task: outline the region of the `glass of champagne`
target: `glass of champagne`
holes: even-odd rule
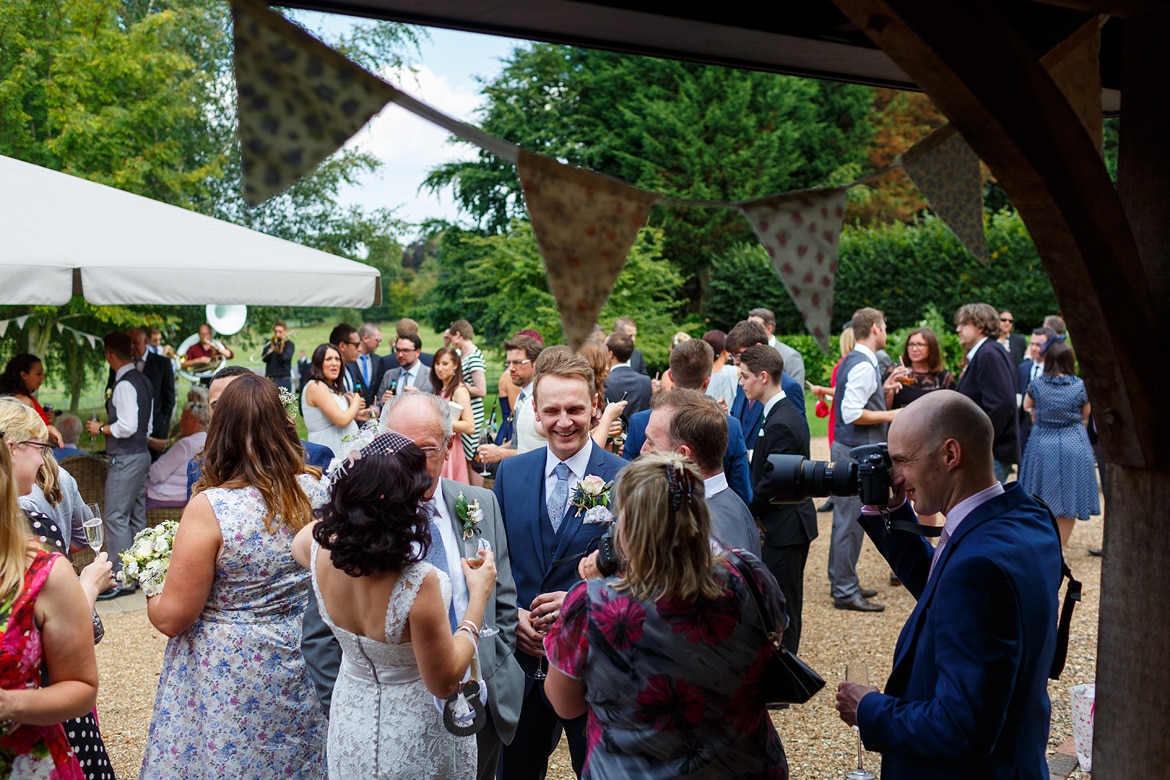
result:
[[[83,522],[83,528],[87,543],[91,548],[95,555],[100,552],[104,539],[104,534],[101,516],[101,508],[99,504],[91,502],[88,506],[92,514],[91,518]]]
[[[857,768],[847,773],[846,780],[876,780],[876,776],[864,768],[863,761],[864,748],[857,726],[852,726],[853,730],[857,733]],[[867,666],[861,663],[850,663],[846,665],[845,676],[846,681],[866,686],[870,685]]]
[[[480,535],[474,535],[469,538],[463,540],[465,557],[470,567],[474,569],[479,568],[485,561],[483,553],[492,549],[490,543]],[[486,614],[485,621],[480,629],[480,637],[491,636],[498,634],[498,628],[486,622]]]
[[[542,647],[542,652],[538,657],[538,667],[533,671],[528,673],[528,677],[535,680],[543,680],[547,678],[547,674],[545,670],[545,657]],[[532,621],[533,629],[542,636],[548,633],[550,622],[546,619],[540,618]]]

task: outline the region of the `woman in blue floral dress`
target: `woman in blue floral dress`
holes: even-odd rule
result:
[[[1072,348],[1062,341],[1053,341],[1046,346],[1044,372],[1029,385],[1023,408],[1032,414],[1034,425],[1028,439],[1020,469],[1019,482],[1028,493],[1039,496],[1057,517],[1062,547],[1066,547],[1077,519],[1086,520],[1100,512],[1100,507],[1095,458],[1087,431],[1087,424],[1091,410],[1083,381],[1075,375],[1075,358]]]
[[[299,650],[302,617],[310,592],[309,573],[293,560],[290,547],[296,531],[311,522],[313,509],[327,498],[316,469],[305,465],[295,426],[286,415],[275,385],[260,376],[245,375],[233,378],[217,401],[205,445],[202,477],[180,522],[163,591],[146,602],[151,623],[169,637],[140,778],[322,778],[325,773],[325,740],[327,725]]]
[[[582,581],[566,595],[559,619],[544,642],[550,667],[544,691],[562,719],[588,714],[586,737],[589,746],[581,778],[787,778],[784,748],[761,697],[760,679],[772,651],[749,587],[728,558],[737,557],[751,574],[778,626],[786,623],[782,596],[774,579],[757,559],[742,550],[714,555],[709,542],[709,518],[698,467],[675,453],[644,455],[624,470],[617,483],[617,541],[626,561],[623,576]]]

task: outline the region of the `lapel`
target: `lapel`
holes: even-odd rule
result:
[[[895,650],[892,678],[900,672],[899,667],[912,657],[911,650],[915,645],[923,620],[923,616],[933,600],[934,591],[949,560],[966,537],[982,524],[1015,506],[1022,500],[1022,490],[1017,487],[1009,487],[1003,494],[983,503],[967,516],[942,550],[940,557],[935,567],[938,576],[931,576],[912,613],[899,637]]]
[[[455,534],[455,538],[461,542],[463,530],[456,511],[456,502],[460,489],[458,484],[451,480],[445,478],[441,480],[441,486],[443,497],[451,524]]]
[[[547,456],[535,460],[531,477],[537,487],[538,496],[535,508],[535,515],[528,524],[532,548],[536,553],[539,560],[539,572],[548,572],[550,562],[546,559],[541,534],[542,527],[550,522],[547,510],[545,492],[545,479],[544,470]],[[525,480],[521,475],[520,483],[516,485],[517,489],[522,491],[526,489],[524,485]],[[532,506],[528,501],[521,501],[522,506]],[[538,450],[543,454],[547,452],[547,447]]]

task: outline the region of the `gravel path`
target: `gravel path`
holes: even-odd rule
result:
[[[857,613],[833,609],[825,573],[832,514],[818,515],[820,534],[811,549],[806,570],[804,620],[801,657],[826,677],[827,687],[808,704],[773,713],[773,719],[784,743],[792,778],[841,778],[854,767],[856,747],[851,732],[839,719],[834,708],[834,691],[847,663],[866,663],[873,685],[883,686],[892,662],[892,653],[899,631],[912,610],[913,601],[903,588],[889,586],[888,569],[871,544],[864,545],[858,567],[863,585],[880,591],[874,600],[887,606],[885,613]],[[107,636],[97,648],[100,677],[98,711],[106,744],[119,779],[136,777],[141,762],[166,638],[151,626],[144,611],[102,611]],[[1084,598],[1075,611],[1066,668],[1061,680],[1049,684],[1053,712],[1049,748],[1050,755],[1071,736],[1069,687],[1094,680],[1101,558],[1089,557],[1086,548],[1101,546],[1102,518],[1096,515],[1090,522],[1078,523],[1068,549],[1069,566],[1084,585]],[[563,741],[551,761],[549,776],[554,780],[574,778]],[[813,441],[813,457],[827,457],[827,445],[824,439]],[[876,772],[881,756],[866,753],[866,766]],[[1070,778],[1086,778],[1085,774],[1075,771]]]

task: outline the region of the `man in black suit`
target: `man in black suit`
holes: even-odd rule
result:
[[[629,317],[620,317],[615,321],[614,332],[620,332],[625,333],[630,336],[631,342],[636,342],[637,330],[636,323]],[[629,359],[630,366],[633,370],[641,375],[648,376],[648,373],[642,352],[634,346]]]
[[[355,393],[361,396],[364,400],[367,394],[367,389],[357,365],[360,343],[360,338],[356,328],[346,323],[341,323],[333,328],[330,333],[329,342],[337,348],[342,359],[343,369],[341,375],[345,393]],[[359,423],[365,423],[370,417],[370,410],[367,403],[366,407],[361,410],[356,418]]]
[[[175,404],[176,395],[173,365],[170,360],[162,356],[148,351],[146,347],[146,332],[140,328],[131,328],[126,331],[131,341],[131,357],[136,369],[145,376],[151,386],[153,402],[153,413],[151,429],[149,433],[150,438],[165,440],[169,439],[171,418]],[[115,372],[111,369],[108,376],[107,389],[112,390],[115,380]],[[151,449],[151,460],[157,460],[162,453]]]
[[[1006,482],[1014,464],[1020,462],[1019,431],[1016,398],[1016,374],[1009,355],[999,344],[1000,324],[996,310],[987,303],[974,303],[961,306],[954,317],[961,347],[966,351],[967,364],[961,374],[955,389],[973,400],[990,417],[994,431],[993,452],[995,476],[1001,484]]]
[[[1001,327],[1001,334],[998,341],[1009,353],[1012,365],[1016,366],[1024,359],[1026,343],[1023,337],[1014,331],[1014,317],[1010,311],[1005,310],[998,313]]]
[[[746,349],[739,358],[740,382],[746,397],[763,404],[763,420],[754,447],[751,465],[753,496],[750,508],[757,522],[764,530],[763,561],[775,578],[784,596],[790,624],[783,634],[782,644],[793,654],[798,653],[801,630],[804,570],[811,542],[818,534],[816,514],[811,498],[797,504],[772,504],[770,492],[765,489],[765,468],[770,454],[796,454],[808,458],[810,451],[810,435],[806,422],[791,403],[785,403],[785,394],[780,387],[784,361],[775,349],[760,344]]]
[[[650,379],[646,375],[639,373],[629,364],[633,350],[633,340],[627,333],[616,331],[607,337],[606,345],[609,352],[610,372],[604,383],[605,398],[610,402],[617,402],[625,398],[627,405],[622,414],[623,423],[628,426],[630,415],[649,409],[652,392]]]
[[[377,371],[383,356],[375,354],[382,341],[382,335],[380,327],[372,323],[367,322],[362,324],[358,330],[359,343],[356,370],[362,379],[363,391],[367,406],[374,407],[376,399],[376,390],[381,376]]]
[[[1024,410],[1023,399],[1031,382],[1044,372],[1044,353],[1049,342],[1055,337],[1055,333],[1046,327],[1034,329],[1029,340],[1028,358],[1017,366],[1016,386],[1020,442],[1020,452],[1023,453],[1032,425],[1031,413]]]

